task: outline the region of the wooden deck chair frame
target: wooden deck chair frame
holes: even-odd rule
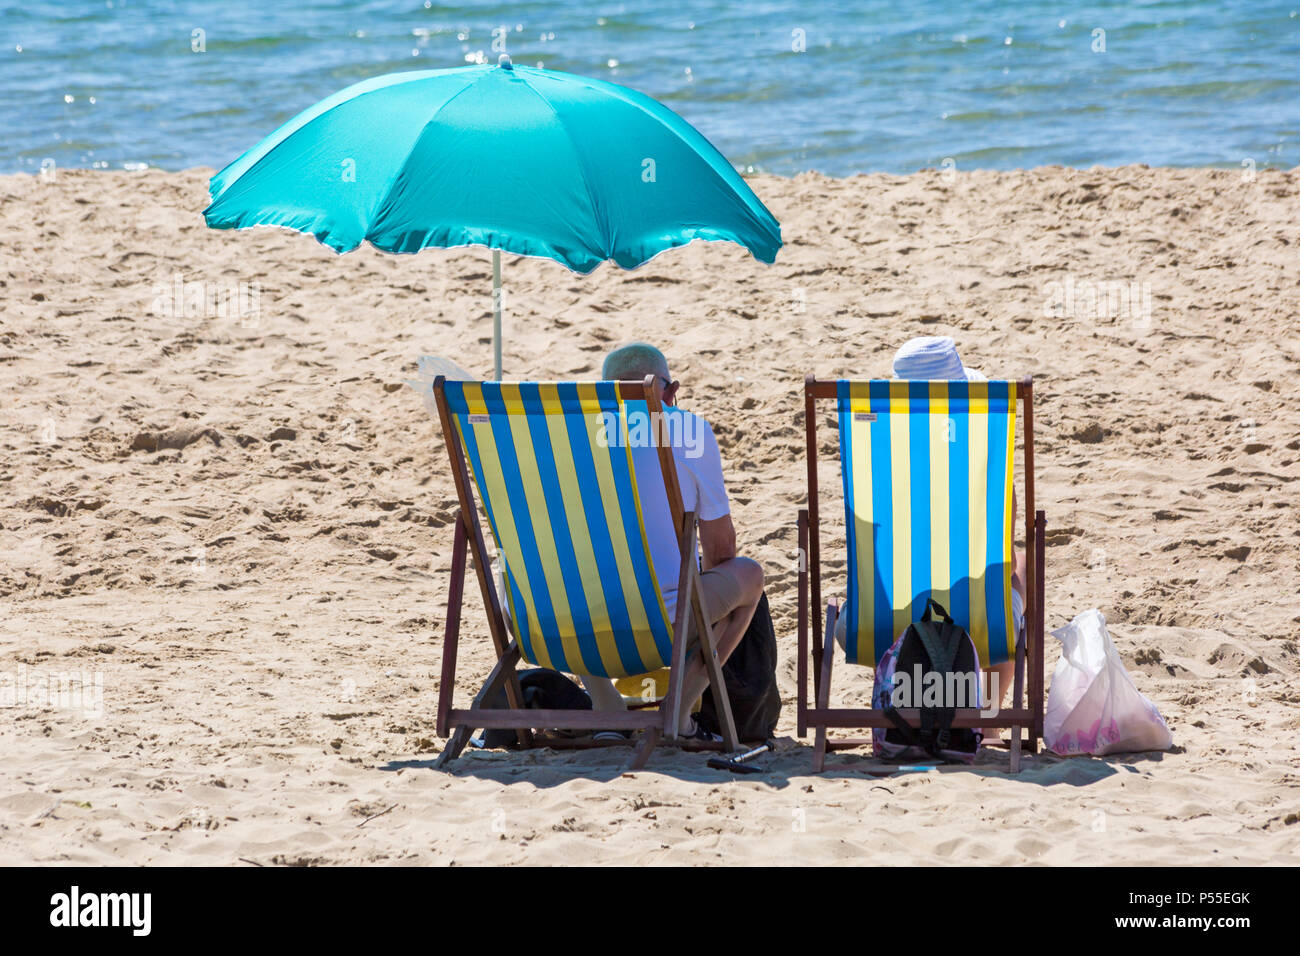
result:
[[[460,755],[476,728],[515,730],[520,746],[581,749],[630,743],[539,735],[534,729],[643,731],[632,758],[631,769],[642,769],[660,740],[675,742],[680,730],[677,716],[688,649],[698,644],[719,712],[723,743],[678,742],[689,749],[736,750],[740,749],[711,624],[704,613],[697,556],[698,531],[694,512],[684,512],[674,457],[660,403],[654,391],[654,375],[639,381],[618,382],[619,398],[645,401],[654,421],[659,423],[658,454],[672,517],[678,530],[681,555],[668,691],[658,710],[630,709],[625,712],[525,708],[516,666],[522,660],[518,641],[511,636],[491,574],[489,556],[464,452],[455,432],[444,389],[445,378],[438,375],[432,387],[459,502],[452,553],[450,585],[436,717],[436,734],[449,739],[434,766],[443,767]],[[467,709],[454,708],[455,673],[468,550],[472,557],[498,662]],[[504,687],[508,708],[483,708],[483,702]]]
[[[825,771],[827,753],[871,746],[871,739],[829,739],[828,728],[886,728],[892,726],[881,711],[869,708],[830,708],[830,690],[835,643],[834,634],[840,606],[834,599],[826,604],[822,630],[810,634],[810,608],[822,608],[818,490],[817,401],[838,398],[836,381],[820,381],[810,373],[805,381],[805,404],[808,507],[798,512],[799,569],[798,588],[797,734],[801,737],[814,728],[813,773]],[[1010,770],[1019,773],[1023,731],[1029,735],[1025,746],[1034,754],[1043,732],[1044,698],[1044,589],[1045,512],[1035,510],[1032,376],[1019,380],[1016,397],[1023,407],[1026,566],[1026,599],[1024,634],[1017,637],[1012,707],[993,717],[981,717],[976,709],[957,709],[954,727],[1011,728]],[[813,706],[809,707],[808,672],[811,665],[813,680]],[[899,712],[914,725],[918,712],[904,709]]]

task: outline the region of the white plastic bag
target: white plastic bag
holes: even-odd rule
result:
[[[1170,749],[1173,736],[1155,706],[1136,689],[1107,631],[1104,617],[1097,608],[1081,613],[1067,625],[1051,632],[1063,644],[1063,653],[1053,674],[1044,721],[1045,745],[1057,754],[1103,754]]]

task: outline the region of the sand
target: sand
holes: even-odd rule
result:
[[[405,381],[420,354],[444,355],[479,373],[490,369],[490,259],[483,250],[334,254],[309,238],[274,230],[210,231],[201,223],[209,170],[0,176],[0,596],[0,682],[29,692],[0,714],[0,863],[262,864],[450,863],[1294,863],[1300,860],[1298,497],[1300,473],[1300,173],[1131,168],[754,179],[755,189],[782,222],[786,245],[771,268],[726,244],[693,244],[627,274],[607,265],[584,279],[553,263],[506,257],[508,377],[593,377],[607,348],[635,337],[661,342],[683,384],[682,403],[713,420],[726,463],[741,550],[764,563],[781,649],[782,748],[761,776],[740,779],[706,769],[703,756],[660,749],[644,772],[624,775],[625,751],[467,754],[450,775],[430,768],[441,746],[433,725],[455,501],[438,429]],[[967,362],[995,376],[1036,376],[1039,505],[1048,512],[1048,627],[1099,606],[1138,685],[1166,715],[1177,746],[1166,754],[1064,759],[1042,754],[1011,778],[1005,750],[990,749],[975,767],[875,779],[853,770],[810,776],[810,747],[794,738],[795,513],[804,500],[802,376],[885,376],[896,345],[914,334],[953,334]],[[833,432],[823,433],[827,591],[845,573]],[[461,689],[483,679],[492,661],[479,600],[471,590],[461,653]],[[1137,296],[1093,315],[1086,290],[1137,282]],[[870,672],[839,667],[841,701],[863,700]]]

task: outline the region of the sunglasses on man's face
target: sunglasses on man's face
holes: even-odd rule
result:
[[[679,386],[679,382],[674,380],[670,380],[662,376],[657,376],[658,380],[662,383],[665,392],[669,392],[674,390]]]

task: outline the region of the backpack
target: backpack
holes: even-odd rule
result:
[[[742,741],[766,741],[774,735],[781,708],[781,701],[776,682],[777,653],[776,636],[765,591],[761,597],[745,634],[722,668],[738,738]],[[721,734],[721,727],[711,689],[705,689],[698,721],[710,733]]]
[[[952,728],[955,708],[981,708],[982,678],[977,651],[967,632],[953,621],[946,609],[930,598],[922,619],[909,625],[881,659],[875,671],[872,704],[892,722],[891,728],[873,728],[873,753],[886,759],[918,759],[937,758],[945,762],[972,762],[980,749],[982,734],[978,729]],[[907,723],[897,709],[919,708],[919,727]]]
[[[542,668],[518,671],[525,709],[561,709],[592,710],[591,698],[583,688],[558,671]],[[514,729],[492,728],[484,731],[482,738],[487,749],[519,749],[518,738]],[[484,708],[508,708],[508,701],[504,686],[482,704]]]

